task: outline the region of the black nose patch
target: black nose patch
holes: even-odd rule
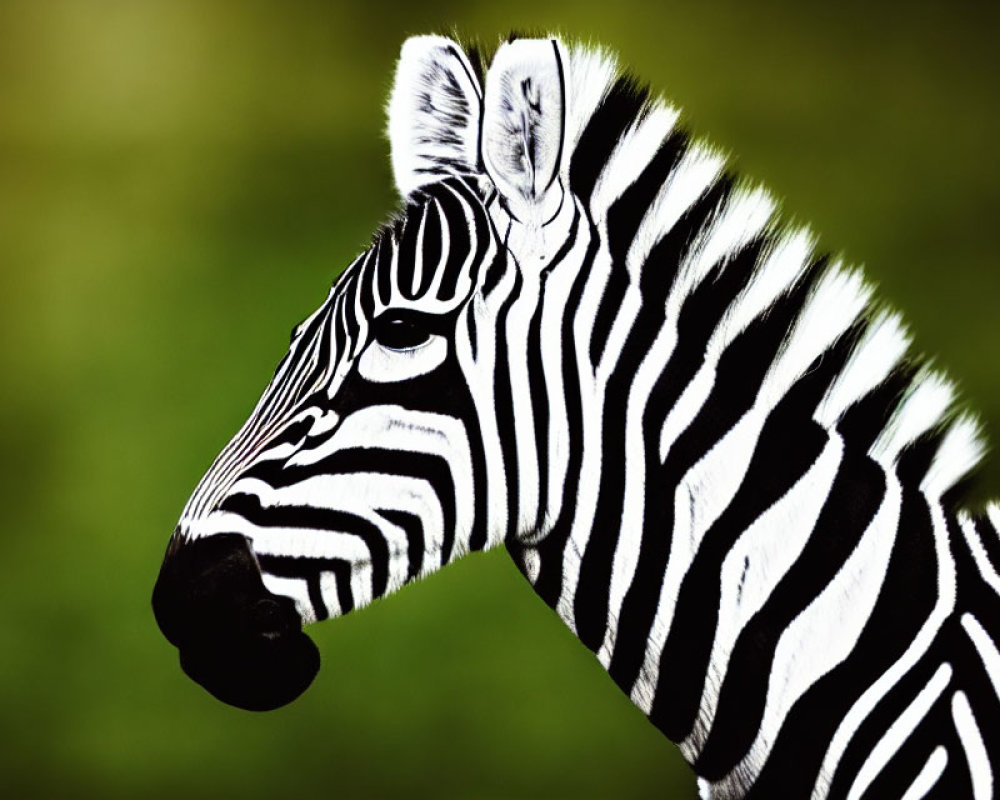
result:
[[[154,614],[164,636],[179,649],[181,665],[186,674],[220,700],[243,709],[259,711],[275,709],[296,699],[311,683],[319,669],[320,657],[316,646],[302,630],[302,622],[291,599],[271,593],[265,587],[247,538],[237,534],[220,534],[191,540],[171,542],[151,598]]]

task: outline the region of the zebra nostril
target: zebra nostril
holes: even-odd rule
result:
[[[292,625],[291,621],[279,602],[272,598],[265,598],[260,600],[248,610],[250,630],[255,633],[267,639],[273,639],[292,632],[297,629],[299,625]]]

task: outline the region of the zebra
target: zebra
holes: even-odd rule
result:
[[[490,56],[441,36],[418,36],[402,46],[387,111],[393,175],[404,205],[333,284],[323,305],[293,330],[288,351],[246,423],[217,457],[182,511],[153,591],[153,613],[188,675],[226,703],[253,710],[274,709],[300,696],[319,669],[319,653],[302,626],[355,610],[471,552],[504,545],[527,580],[652,723],[681,748],[704,798],[996,796],[1000,733],[1000,505],[967,509],[968,484],[986,448],[978,421],[957,407],[950,380],[915,354],[899,314],[878,301],[859,271],[820,251],[810,230],[785,223],[769,192],[732,172],[720,151],[688,135],[674,108],[644,89],[603,50],[550,38],[509,38]]]

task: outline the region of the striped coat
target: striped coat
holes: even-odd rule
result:
[[[388,111],[393,170],[405,206],[335,283],[325,303],[294,330],[290,349],[253,413],[203,478],[181,516],[153,597],[157,618],[189,674],[225,701],[251,708],[273,708],[298,696],[318,669],[318,654],[300,626],[358,608],[472,551],[504,544],[530,583],[652,722],[676,743],[698,774],[704,797],[993,796],[999,732],[1000,510],[963,511],[963,487],[984,449],[973,417],[955,413],[952,384],[913,356],[898,315],[878,304],[860,273],[816,251],[810,232],[783,224],[768,193],[731,173],[722,156],[678,126],[678,112],[637,87],[605,54],[547,38],[503,44],[485,70],[479,55],[441,37],[417,37],[404,44]]]

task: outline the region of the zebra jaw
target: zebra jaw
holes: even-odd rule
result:
[[[302,621],[291,599],[267,591],[247,538],[234,532],[193,539],[174,538],[170,544],[153,593],[153,611],[163,635],[178,648],[183,671],[219,700],[246,710],[263,711],[275,709],[296,699],[311,683],[320,667],[320,654],[311,639],[302,630]]]

